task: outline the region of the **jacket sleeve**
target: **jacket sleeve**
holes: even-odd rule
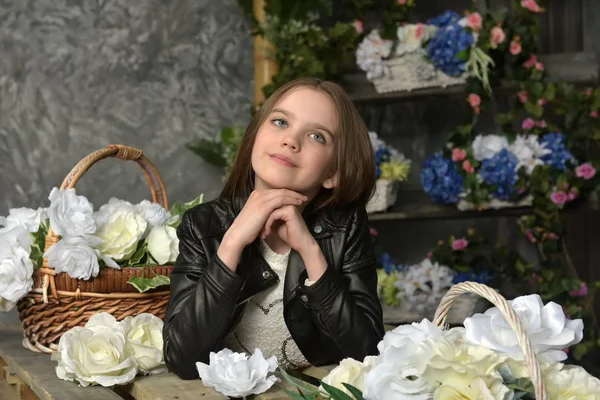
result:
[[[179,240],[179,254],[172,272],[170,288],[171,292],[163,330],[164,346],[164,356],[167,367],[182,379],[198,379],[196,361],[208,362],[209,353],[218,346],[225,334],[235,308],[237,296],[244,283],[244,278],[230,270],[216,255],[208,259],[194,227],[192,209],[185,213],[177,232]]]
[[[337,348],[331,348],[331,359],[350,357],[362,361],[366,355],[378,355],[377,345],[384,335],[382,309],[377,293],[377,266],[369,231],[367,214],[364,207],[356,207],[344,246],[344,260],[340,272],[330,265],[322,276],[312,286],[305,286],[306,271],[300,276],[299,287],[304,296],[305,304],[312,312],[314,319],[323,335],[335,344]]]

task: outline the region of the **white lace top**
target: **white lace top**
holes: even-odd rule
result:
[[[224,339],[223,346],[237,352],[245,352],[251,355],[256,347],[261,350],[265,359],[275,355],[279,364],[283,368],[299,369],[309,367],[310,363],[306,360],[298,348],[285,323],[283,315],[283,290],[289,255],[289,251],[285,254],[279,254],[273,251],[265,242],[261,240],[260,247],[261,254],[269,265],[280,277],[278,284],[269,288],[253,297],[248,303],[245,311],[237,327]]]

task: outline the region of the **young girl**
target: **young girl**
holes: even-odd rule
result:
[[[226,347],[235,351],[251,353],[258,347],[266,358],[275,354],[281,367],[294,368],[336,363],[348,356],[362,361],[365,356],[377,354],[377,345],[384,333],[381,308],[377,295],[376,262],[371,244],[365,205],[375,188],[375,163],[367,129],[354,106],[342,88],[333,83],[310,79],[299,79],[280,88],[261,107],[248,126],[229,177],[219,199],[198,206],[186,212],[178,230],[180,253],[171,276],[171,295],[164,327],[164,355],[168,368],[183,379],[197,379],[196,361],[208,362],[209,353]]]

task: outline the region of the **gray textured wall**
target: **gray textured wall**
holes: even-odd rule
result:
[[[156,0],[52,1],[20,0],[0,3],[0,215],[5,215],[10,207],[45,205],[51,188],[60,185],[66,174],[85,155],[110,143],[121,143],[140,148],[157,166],[165,181],[170,201],[191,199],[202,192],[210,199],[216,196],[221,186],[221,173],[184,148],[185,143],[196,137],[214,137],[223,125],[247,122],[249,115],[247,106],[253,94],[252,43],[248,24],[235,0],[195,0],[161,1]],[[76,188],[98,206],[113,196],[133,201],[149,198],[149,192],[142,173],[135,164],[112,159],[100,162],[87,173]],[[18,321],[14,312],[0,315],[0,324]]]
[[[210,199],[217,194],[221,184],[220,172],[183,147],[187,141],[200,136],[215,136],[223,125],[246,122],[253,84],[252,45],[247,22],[235,0],[212,1],[202,0],[160,1],[156,0],[56,1],[19,0],[0,4],[0,215],[4,215],[11,207],[44,205],[51,187],[59,185],[72,166],[87,154],[110,143],[123,143],[142,149],[157,166],[165,181],[171,201],[189,199],[204,191]],[[134,201],[150,197],[141,172],[134,163],[106,160],[93,167],[77,189],[99,205],[113,196]]]

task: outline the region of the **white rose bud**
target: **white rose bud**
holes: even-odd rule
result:
[[[103,241],[97,248],[104,255],[118,261],[128,260],[135,253],[138,243],[141,239],[147,227],[147,223],[141,216],[136,213],[125,210],[117,209],[113,214],[109,216],[106,224],[100,226],[96,235]]]
[[[56,352],[50,357],[57,362],[56,373],[60,379],[71,381],[77,380],[81,386],[98,385],[106,387],[126,384],[134,380],[137,373],[137,366],[134,358],[128,355],[126,348],[126,339],[122,332],[103,326],[98,326],[90,328],[74,327],[62,335]]]
[[[75,190],[71,189],[60,190],[54,187],[49,196],[51,204],[47,211],[50,221],[50,226],[55,233],[62,236],[80,236],[93,235],[96,231],[96,224],[93,217],[93,205],[83,196],[76,195]]]
[[[31,289],[33,285],[33,264],[29,257],[29,252],[21,247],[8,246],[3,248],[3,253],[0,257],[0,297],[12,302],[16,302],[28,293]]]
[[[159,265],[163,265],[169,262],[174,262],[179,254],[179,240],[177,236],[176,229],[170,226],[155,226],[150,232],[147,239],[148,244],[147,248],[149,252]]]
[[[167,371],[164,360],[163,351],[163,338],[162,334],[163,326],[163,321],[159,318],[151,314],[146,313],[131,317],[127,317],[122,321],[122,325],[127,341],[127,352],[136,359],[138,365],[139,371],[145,374],[159,374]]]

